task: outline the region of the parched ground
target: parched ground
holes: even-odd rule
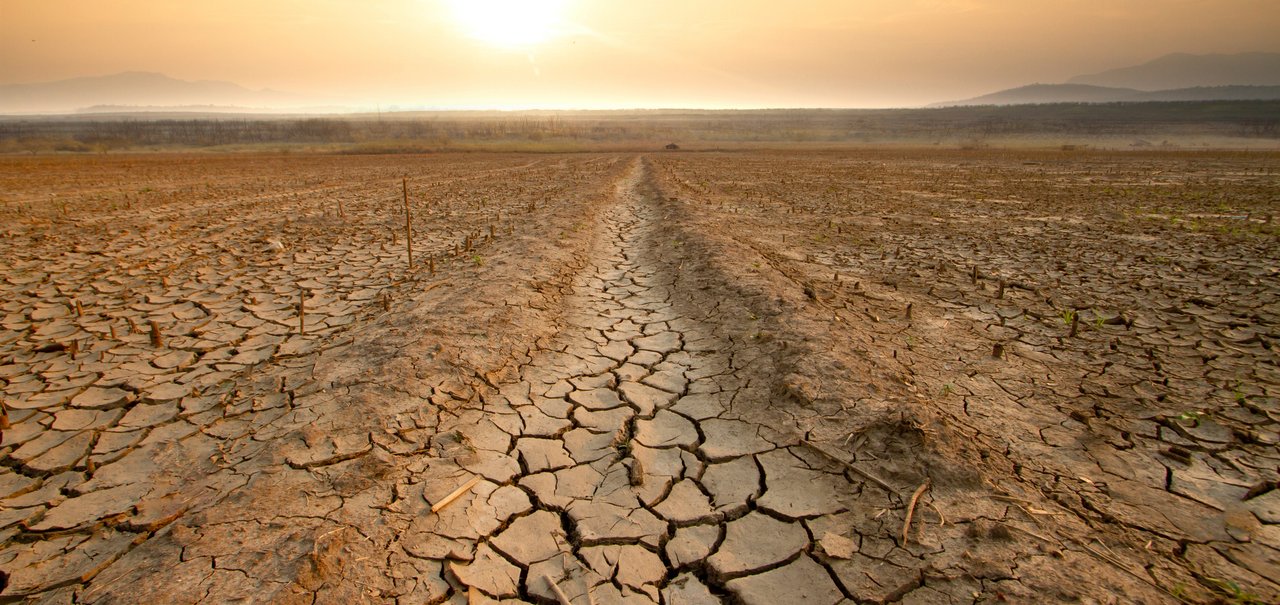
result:
[[[1280,599],[1280,379],[1275,351],[1280,321],[1280,155],[868,151],[841,153],[570,155],[33,157],[0,159],[0,305],[0,385],[8,418],[0,445],[0,601],[85,602],[715,603],[1274,602]],[[402,178],[407,177],[414,263],[406,251]]]

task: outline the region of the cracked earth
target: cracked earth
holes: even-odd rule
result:
[[[1261,377],[1231,394],[1242,410],[1130,415],[1099,375],[1070,379],[1082,340],[1122,353],[1120,330],[1149,321],[1140,309],[1117,321],[1085,304],[1066,338],[1037,333],[1045,290],[992,257],[918,292],[904,272],[942,257],[887,227],[894,254],[833,241],[872,222],[893,222],[871,204],[854,214],[824,206],[829,198],[774,193],[773,184],[813,193],[807,169],[830,170],[832,157],[797,158],[784,176],[773,172],[777,157],[676,155],[464,158],[444,161],[286,158],[259,174],[247,164],[130,194],[97,189],[48,206],[14,178],[5,272],[3,469],[0,473],[0,601],[67,603],[151,602],[650,603],[1267,602],[1277,597],[1274,288],[1251,258],[1262,316],[1234,329]],[[415,266],[408,264],[393,176],[408,172],[435,203],[413,201]],[[1059,383],[1105,402],[1089,408],[1052,399]],[[179,203],[208,196],[232,219],[209,225],[209,209]],[[1166,379],[1159,388],[1163,393],[1171,411],[1185,404]],[[160,236],[185,238],[188,250],[146,243]],[[138,168],[108,163],[85,171],[124,175]],[[103,235],[97,243],[66,235],[76,229]],[[1274,261],[1274,238],[1256,254]]]

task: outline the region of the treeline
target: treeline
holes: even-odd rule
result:
[[[1280,139],[1280,101],[1235,101],[1227,102],[1069,104],[877,110],[744,110],[708,111],[684,110],[544,112],[448,112],[388,114],[381,116],[293,117],[218,115],[171,116],[140,114],[109,116],[18,117],[0,118],[0,152],[39,151],[103,151],[130,148],[206,147],[275,144],[354,146],[406,144],[398,148],[444,149],[463,144],[511,141],[576,141],[589,148],[594,145],[661,142],[700,143],[761,142],[858,142],[941,139],[966,140],[1028,135],[1130,135],[1140,137],[1191,135]]]
[[[541,140],[551,138],[580,139],[590,141],[630,141],[658,135],[675,135],[674,129],[635,123],[629,120],[567,120],[558,116],[539,117],[511,116],[406,116],[393,114],[385,119],[369,119],[361,117],[287,118],[264,117],[248,118],[224,115],[211,115],[179,119],[141,116],[84,118],[80,117],[0,119],[0,151],[41,150],[48,148],[58,151],[85,151],[140,147],[209,147],[230,145],[281,144],[352,144],[372,142],[406,141],[442,145],[460,141]]]

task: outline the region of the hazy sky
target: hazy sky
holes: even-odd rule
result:
[[[1075,75],[1140,63],[1171,52],[1216,53],[1280,50],[1280,0],[710,0],[0,0],[0,83],[43,81],[124,71],[155,71],[186,80],[212,79],[358,103],[502,107],[768,107],[785,106],[864,107],[919,104],[966,97],[1033,82],[1059,82]]]

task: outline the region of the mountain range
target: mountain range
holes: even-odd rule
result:
[[[934,104],[930,106],[1005,105],[1057,103],[1099,103],[1157,101],[1280,100],[1280,53],[1258,53],[1227,54],[1171,54],[1143,64],[1074,77],[1061,84],[1032,84],[963,100]],[[132,71],[103,76],[83,77],[47,82],[0,85],[0,114],[187,111],[191,110],[228,112],[252,110],[341,111],[331,100],[318,100],[268,89],[252,90],[227,81],[185,81],[157,73]]]
[[[1106,87],[1081,84],[1033,84],[960,101],[941,103],[932,106],[1011,105],[1060,103],[1168,102],[1185,101],[1266,100],[1280,100],[1280,86],[1258,86],[1236,85],[1192,87],[1166,90],[1146,91],[1129,88]]]
[[[61,113],[85,110],[93,107],[112,106],[119,108],[151,109],[196,106],[215,106],[223,108],[257,108],[306,105],[310,101],[300,96],[268,89],[252,90],[230,82],[205,80],[199,81],[184,81],[158,73],[133,71],[103,76],[83,77],[47,82],[0,85],[0,113]]]
[[[1062,84],[1033,84],[1000,91],[965,100],[937,103],[932,107],[974,105],[1010,105],[1056,103],[1087,103],[1240,100],[1280,100],[1280,53],[1256,53],[1195,55],[1178,53],[1165,56],[1143,64],[1074,77]]]

